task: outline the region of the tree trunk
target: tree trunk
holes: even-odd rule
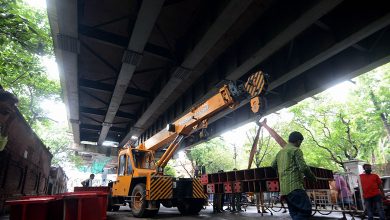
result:
[[[384,125],[385,131],[386,129],[388,141],[390,141],[390,125],[388,121],[387,120],[385,113],[380,113],[380,117]],[[371,88],[370,90],[370,97],[376,110],[376,111],[380,112],[380,107],[376,99],[375,95],[372,90]]]

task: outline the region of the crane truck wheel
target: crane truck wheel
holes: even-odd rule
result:
[[[146,187],[144,183],[138,183],[134,188],[131,195],[131,204],[130,204],[132,212],[135,217],[143,217],[147,215],[148,213],[146,209],[147,205],[147,202],[145,198]]]
[[[196,215],[203,209],[204,201],[203,199],[188,199],[181,201],[177,206],[177,207],[179,211],[182,215]]]

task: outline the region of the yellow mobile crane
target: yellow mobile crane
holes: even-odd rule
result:
[[[111,194],[109,198],[109,209],[118,210],[120,206],[129,203],[134,216],[139,217],[149,217],[158,213],[160,203],[166,207],[177,207],[181,214],[196,214],[202,209],[207,197],[198,178],[176,178],[169,176],[163,174],[163,170],[177,149],[184,138],[199,130],[207,127],[208,121],[211,117],[220,112],[229,108],[234,108],[240,104],[243,100],[250,98],[252,112],[259,114],[261,107],[262,109],[261,99],[265,92],[267,85],[265,76],[261,71],[253,74],[249,77],[246,83],[242,83],[230,81],[223,85],[216,94],[199,105],[195,107],[188,113],[174,122],[167,125],[167,129],[159,132],[144,142],[135,147],[131,145],[130,140],[126,145],[124,149],[119,152],[118,159],[117,180],[110,184],[111,188]],[[166,151],[156,163],[154,157],[156,150],[169,145]]]

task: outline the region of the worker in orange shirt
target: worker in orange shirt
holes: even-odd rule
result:
[[[384,193],[383,189],[382,182],[378,175],[372,173],[372,169],[370,164],[365,164],[364,163],[363,168],[365,172],[366,173],[360,174],[360,178],[363,192],[363,196],[365,203],[364,203],[367,211],[368,219],[368,220],[372,220],[375,209],[375,207],[378,211],[380,218],[380,220],[385,220],[385,216],[382,199],[384,198]]]

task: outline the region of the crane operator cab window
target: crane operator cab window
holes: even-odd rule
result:
[[[119,159],[119,163],[118,176],[123,176],[125,172],[126,160],[126,158],[124,154],[120,156]]]
[[[131,175],[133,170],[132,166],[131,159],[128,155],[127,158],[127,175]]]
[[[132,153],[133,153],[133,159],[135,167],[141,169],[154,169],[154,158],[151,152],[134,149]]]

